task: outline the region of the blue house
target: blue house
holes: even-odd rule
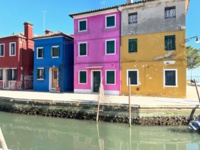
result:
[[[73,41],[73,37],[70,36],[61,32],[52,32],[48,30],[46,30],[44,35],[36,36],[32,39],[34,39],[34,69],[33,88],[35,91],[39,91],[60,92],[73,91]]]

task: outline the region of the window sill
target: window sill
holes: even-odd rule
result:
[[[45,80],[43,79],[36,79],[40,81]]]

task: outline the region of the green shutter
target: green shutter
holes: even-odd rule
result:
[[[176,49],[175,42],[175,35],[173,35],[172,37],[171,35],[172,41],[172,50],[175,50]]]
[[[106,77],[106,83],[109,84],[114,84],[115,82],[115,72],[113,71],[107,71],[107,76],[106,74],[107,79]]]
[[[107,25],[105,26],[110,27],[115,26],[115,16],[110,16],[106,18],[107,20]]]
[[[128,46],[128,52],[137,52],[137,39],[129,39],[128,44],[129,48]]]
[[[168,35],[170,36],[165,36],[165,50],[175,50],[176,48],[176,42],[175,35]]]
[[[106,46],[107,44],[107,51],[106,49],[107,53],[107,54],[111,54],[115,52],[115,41],[107,41]]]
[[[79,30],[82,31],[86,30],[86,21],[80,21],[79,24]]]

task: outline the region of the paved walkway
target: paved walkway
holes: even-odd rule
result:
[[[64,93],[54,93],[44,92],[24,91],[12,91],[0,90],[0,97],[8,97],[22,99],[27,100],[50,100],[62,102],[67,102],[71,101],[80,102],[84,102],[97,103],[98,95],[99,94],[84,94]],[[183,98],[166,98],[160,97],[140,96],[131,96],[131,101],[132,105],[134,105],[142,107],[182,107],[180,108],[187,107],[193,107],[199,104],[199,103],[196,91],[195,86],[187,86],[187,98],[181,99]],[[123,104],[127,104],[128,102],[128,96],[115,96],[105,95],[105,97],[102,103],[108,103]],[[198,87],[198,88],[200,92],[200,87]]]

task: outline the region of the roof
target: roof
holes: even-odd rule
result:
[[[73,39],[73,37],[67,34],[65,34],[61,32],[57,31],[59,32],[51,32],[47,34],[36,36],[32,39],[36,39],[43,38],[51,37],[62,36],[67,37]]]
[[[0,38],[0,39],[7,38],[17,37],[22,38],[26,38],[24,35],[24,33],[20,33],[16,34],[13,34],[9,36],[1,37]]]
[[[69,14],[69,16],[73,18],[73,16],[76,16],[84,14],[96,12],[101,11],[112,9],[115,9],[116,7],[116,9],[120,7],[126,6],[133,5],[141,3],[143,3],[151,1],[156,1],[154,0],[140,0],[142,1],[132,2],[134,3],[129,3],[118,5],[105,8],[98,9],[94,10],[87,11],[78,13]]]

